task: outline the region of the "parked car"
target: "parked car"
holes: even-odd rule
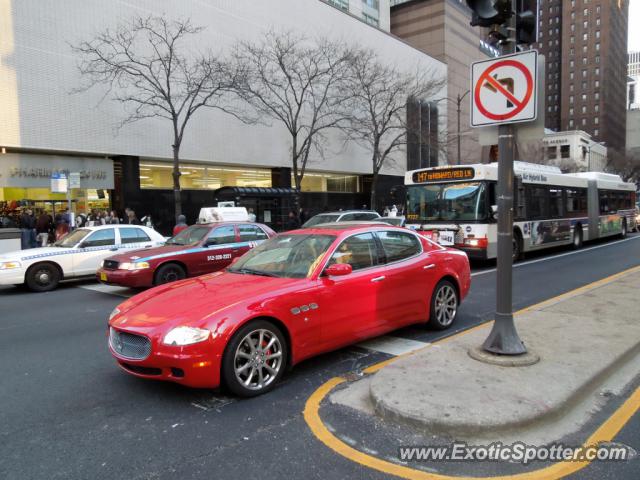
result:
[[[387,216],[383,216],[385,217],[380,217],[378,220],[387,224],[396,226],[401,227],[405,227],[406,223],[406,219],[405,216],[397,216],[393,217]]]
[[[135,376],[176,382],[193,387],[217,387],[222,381],[238,396],[254,396],[271,390],[287,368],[307,358],[415,323],[427,323],[436,329],[446,329],[454,323],[459,305],[468,293],[471,279],[468,260],[465,252],[440,246],[408,229],[382,225],[335,223],[283,233],[266,241],[243,256],[225,270],[148,290],[123,302],[111,313],[109,321],[109,348],[121,369]]]
[[[40,292],[54,290],[61,280],[94,275],[103,260],[118,251],[148,248],[164,244],[165,238],[161,234],[148,227],[132,225],[105,225],[77,229],[56,242],[53,246],[16,251],[0,255],[0,285],[21,284],[25,283],[31,290]]]
[[[360,210],[347,210],[349,211],[328,212],[319,214],[312,217],[303,224],[301,228],[309,228],[320,224],[327,223],[351,221],[366,221],[380,219],[380,215],[376,211]]]
[[[106,284],[134,287],[149,287],[220,270],[226,268],[233,260],[270,237],[275,236],[275,232],[266,225],[248,222],[218,222],[206,224],[192,225],[166,241],[163,246],[142,251],[134,251],[112,256],[104,260],[96,275],[99,281]]]

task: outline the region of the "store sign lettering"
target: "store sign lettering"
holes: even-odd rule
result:
[[[70,169],[52,169],[41,167],[24,168],[20,167],[12,167],[9,171],[9,176],[13,178],[50,178],[54,175],[64,174],[68,178],[70,173]],[[80,170],[78,173],[80,174],[80,178],[86,180],[105,180],[108,176],[107,172],[102,170]]]

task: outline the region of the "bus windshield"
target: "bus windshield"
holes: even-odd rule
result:
[[[419,185],[412,185],[407,187],[407,222],[418,220],[422,222],[437,221],[452,221],[457,222],[487,220],[487,211],[485,197],[486,184],[482,182],[467,182],[463,183],[454,183]]]

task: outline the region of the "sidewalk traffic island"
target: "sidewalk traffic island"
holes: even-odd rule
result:
[[[376,413],[386,419],[403,422],[428,432],[472,441],[477,440],[514,437],[519,438],[523,429],[544,427],[555,423],[595,392],[612,374],[637,357],[640,350],[640,298],[637,293],[640,286],[640,271],[635,271],[610,282],[525,312],[516,317],[517,329],[529,348],[540,356],[540,362],[528,366],[513,368],[480,362],[470,357],[468,352],[481,345],[488,329],[479,329],[436,346],[429,347],[389,364],[373,376],[370,385],[370,394]]]
[[[404,478],[450,478],[462,475],[481,478],[496,475],[541,474],[540,478],[557,478],[584,468],[591,460],[576,461],[548,458],[530,464],[504,459],[499,462],[419,461],[401,458],[407,447],[476,445],[481,451],[491,445],[526,445],[551,449],[559,445],[581,446],[607,445],[640,408],[640,325],[639,266],[518,312],[516,322],[521,337],[540,360],[528,366],[500,366],[474,360],[469,352],[481,345],[489,331],[487,324],[451,336],[410,354],[366,368],[359,380],[344,377],[329,380],[310,397],[305,408],[305,419],[315,436],[336,453],[368,467]]]

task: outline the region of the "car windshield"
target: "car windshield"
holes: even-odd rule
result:
[[[65,236],[53,244],[57,247],[70,248],[75,246],[82,241],[85,237],[91,233],[91,230],[85,229],[78,229]]]
[[[164,243],[167,245],[174,245],[191,246],[200,243],[210,231],[210,227],[193,225],[185,229],[169,239]]]
[[[227,270],[234,273],[291,278],[306,278],[311,274],[326,251],[336,238],[332,235],[310,235],[298,234],[296,235],[280,235],[266,241],[243,256]]]
[[[457,183],[422,185],[409,186],[407,190],[407,220],[412,221],[474,221],[486,219],[487,213],[485,198],[485,184],[481,182],[467,182],[465,183]]]
[[[339,214],[321,214],[313,217],[303,224],[301,228],[308,228],[319,224],[337,222],[340,216]]]

